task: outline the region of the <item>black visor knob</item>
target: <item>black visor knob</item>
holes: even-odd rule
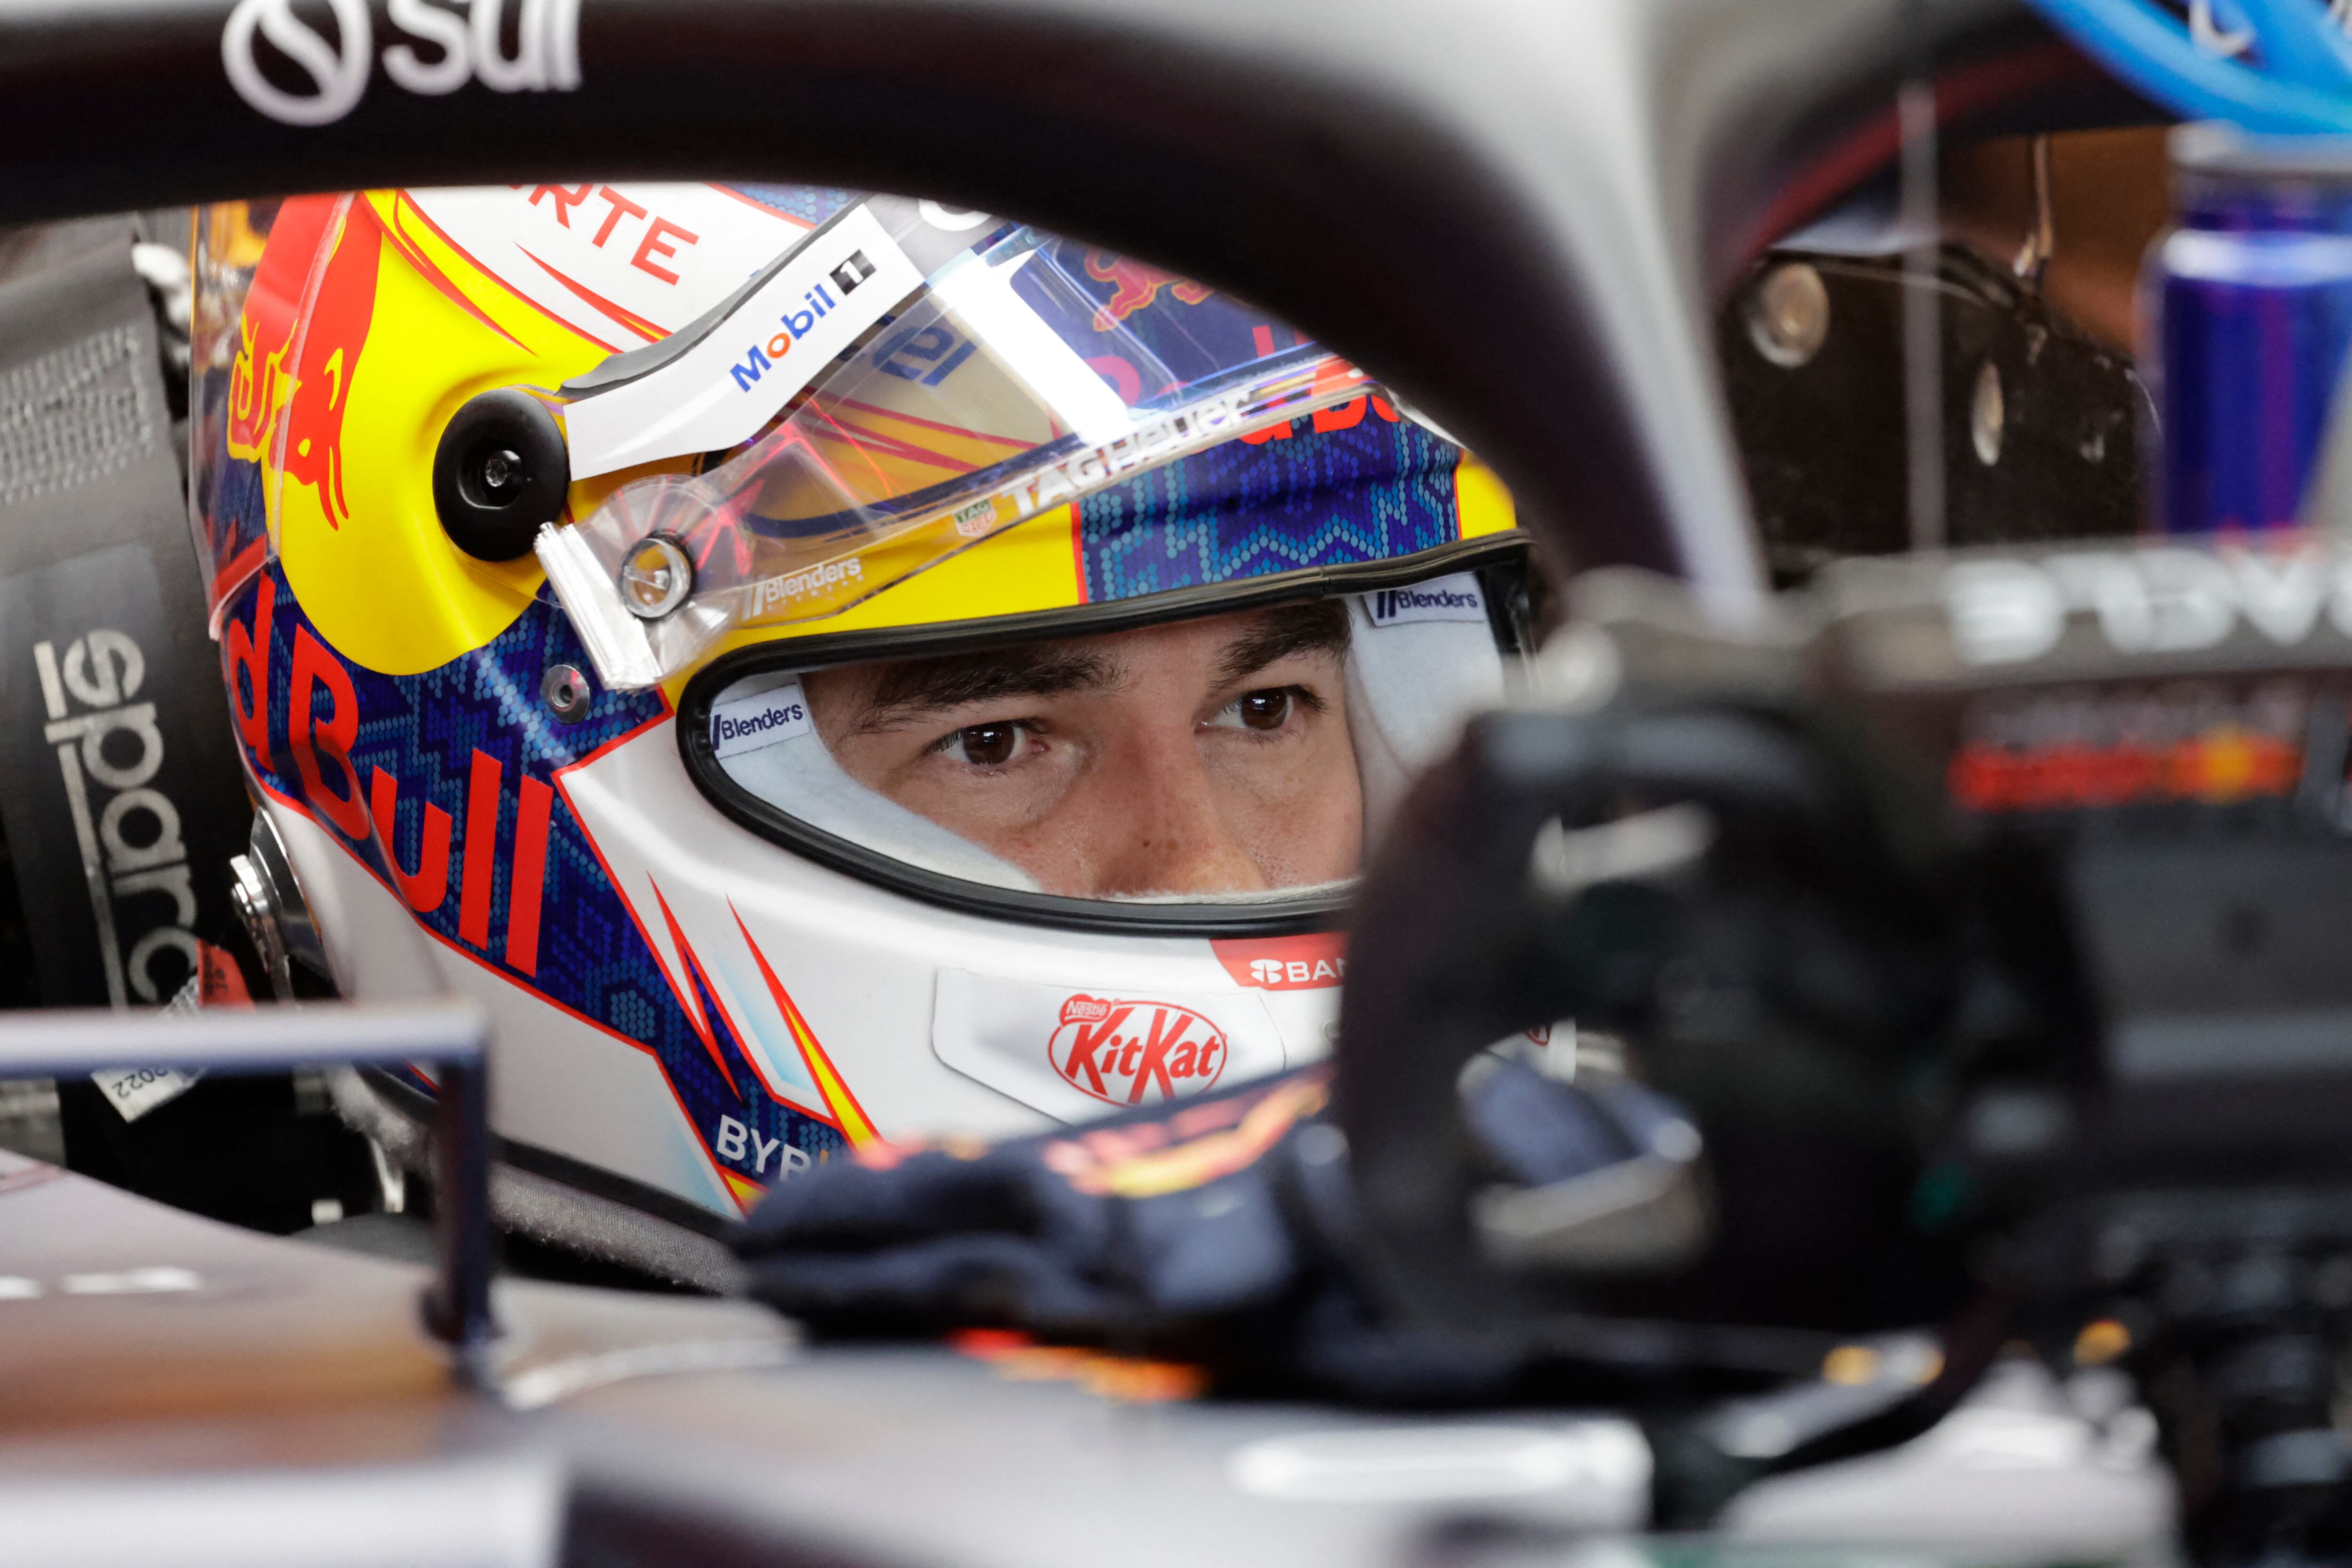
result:
[[[547,407],[527,393],[510,387],[480,394],[461,405],[442,434],[434,461],[433,491],[439,520],[452,542],[467,554],[485,561],[509,562],[529,553],[541,527],[562,516],[569,483],[568,453],[562,431]]]

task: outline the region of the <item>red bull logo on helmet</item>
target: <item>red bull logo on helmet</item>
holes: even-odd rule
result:
[[[288,478],[315,488],[331,525],[339,528],[349,510],[342,486],[341,437],[344,416],[373,321],[381,250],[381,232],[371,209],[355,200],[348,205],[332,252],[320,273],[297,355],[296,375],[287,407],[282,466]]]
[[[341,448],[343,416],[373,316],[382,232],[364,203],[323,196],[289,200],[281,211],[252,286],[240,323],[240,346],[231,376],[227,444],[231,456],[259,462],[278,455],[286,477],[315,488],[331,525],[338,527],[350,510],[343,493]]]
[[[226,445],[231,457],[256,462],[265,459],[268,439],[291,393],[290,360],[296,327],[314,258],[334,222],[336,198],[313,196],[288,200],[279,211],[248,289],[239,321],[239,348],[231,371]]]
[[[1202,1013],[1177,1004],[1074,994],[1062,1003],[1058,1026],[1048,1041],[1047,1055],[1057,1074],[1089,1097],[1118,1106],[1155,1103],[1206,1090],[1221,1077],[1230,1052],[1224,1033]]]
[[[1112,298],[1099,306],[1091,322],[1096,331],[1108,331],[1136,311],[1153,305],[1162,287],[1172,287],[1174,298],[1186,304],[1201,304],[1214,291],[1203,284],[1182,279],[1175,275],[1134,260],[1097,249],[1088,253],[1084,266],[1088,276],[1096,280],[1117,285]]]

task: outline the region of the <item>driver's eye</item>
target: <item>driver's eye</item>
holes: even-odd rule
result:
[[[1290,715],[1293,700],[1292,693],[1285,688],[1250,692],[1237,700],[1236,709],[1242,725],[1254,730],[1269,731],[1279,729]]]
[[[1019,746],[1021,725],[1012,722],[992,722],[963,728],[957,733],[955,749],[965,763],[979,766],[1001,765],[1012,760]]]

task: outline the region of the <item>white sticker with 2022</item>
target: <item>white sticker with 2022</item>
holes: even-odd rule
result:
[[[103,1092],[108,1101],[127,1123],[134,1121],[185,1093],[203,1074],[159,1067],[101,1069],[89,1076]]]
[[[766,747],[810,731],[813,726],[802,689],[795,680],[753,695],[714,703],[710,710],[710,736],[714,756],[722,760]]]
[[[1487,618],[1484,599],[1475,574],[1458,574],[1402,588],[1376,590],[1364,595],[1372,624],[1376,626],[1433,621],[1485,622]]]

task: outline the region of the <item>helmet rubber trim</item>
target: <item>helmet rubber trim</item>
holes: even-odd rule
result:
[[[713,659],[691,678],[679,701],[681,733],[689,719],[707,724],[709,707],[717,695],[742,677],[786,665],[803,671],[886,658],[909,658],[967,650],[976,651],[1043,640],[1112,633],[1146,626],[1398,586],[1452,573],[1498,565],[1526,566],[1532,552],[1532,535],[1517,528],[1430,547],[1405,558],[1298,570],[1232,582],[1202,584],[1127,599],[1005,616],[795,637],[736,648]],[[1498,637],[1513,646],[1526,640],[1524,627],[1498,625]]]

